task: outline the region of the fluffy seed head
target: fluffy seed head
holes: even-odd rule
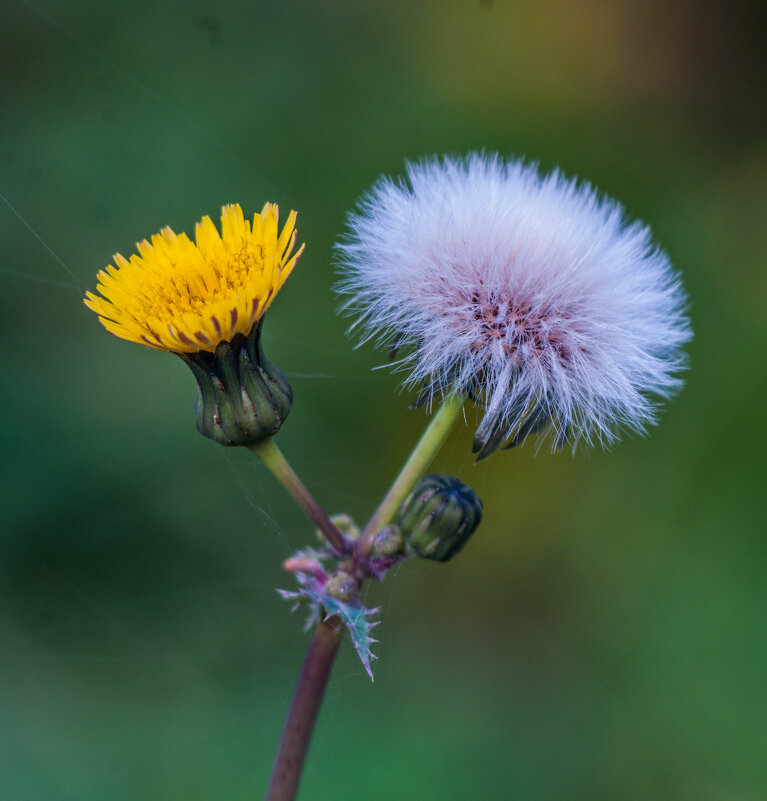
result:
[[[551,435],[553,447],[613,441],[622,427],[640,432],[655,419],[656,399],[667,397],[681,385],[677,373],[686,364],[681,348],[691,337],[683,289],[665,254],[653,245],[648,227],[626,221],[620,204],[598,195],[589,185],[565,178],[558,171],[542,176],[535,166],[474,153],[463,159],[428,160],[407,166],[407,179],[381,178],[349,217],[347,238],[339,245],[342,279],[338,289],[347,296],[346,309],[357,316],[362,338],[391,342],[402,355],[395,364],[408,370],[405,385],[425,387],[426,399],[454,390],[469,394],[485,411],[475,436],[475,449],[481,459],[502,444],[517,445],[530,434]]]

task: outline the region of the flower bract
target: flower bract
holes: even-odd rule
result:
[[[528,435],[550,436],[554,449],[569,443],[613,442],[622,426],[640,432],[655,419],[657,400],[668,396],[681,384],[677,373],[686,365],[682,347],[691,337],[684,293],[666,255],[653,244],[648,227],[626,219],[621,205],[596,193],[589,185],[563,177],[558,171],[542,176],[535,166],[475,153],[463,159],[428,160],[408,166],[406,179],[381,178],[350,217],[348,234],[340,246],[341,290],[347,297],[346,310],[357,315],[362,341],[371,338],[394,344],[399,367],[408,371],[405,385],[425,387],[425,399],[455,390],[478,402],[484,414],[476,432],[474,449],[481,459],[501,445],[519,445]]]
[[[240,205],[232,204],[222,208],[220,233],[208,215],[196,224],[195,243],[184,233],[178,234],[168,227],[137,245],[138,253],[127,259],[119,254],[114,255],[115,264],[99,272],[98,295],[88,292],[84,303],[96,313],[106,329],[118,337],[153,348],[183,354],[214,352],[220,343],[230,341],[238,334],[247,335],[262,317],[294,267],[303,250],[303,245],[294,253],[296,212],[292,210],[280,233],[278,207],[267,203],[260,214],[255,214],[252,221],[245,219]]]

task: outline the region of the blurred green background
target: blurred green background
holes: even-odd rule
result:
[[[0,799],[11,801],[166,799],[242,801],[261,797],[308,637],[273,589],[290,585],[280,561],[312,535],[306,521],[249,453],[222,449],[194,431],[194,379],[180,360],[110,338],[80,301],[99,268],[165,224],[190,232],[197,218],[235,200],[252,212],[269,199],[296,210],[307,253],[268,316],[266,352],[291,375],[298,399],[278,441],[328,510],[367,515],[425,423],[387,371],[371,371],[386,358],[369,348],[354,351],[334,310],[332,246],[354,201],[381,172],[399,173],[407,157],[481,149],[520,155],[589,179],[650,225],[685,277],[695,332],[687,385],[648,439],[624,441],[610,453],[536,455],[531,445],[473,466],[467,429],[452,437],[437,465],[468,480],[485,500],[486,520],[470,546],[450,565],[407,564],[369,597],[384,608],[374,685],[345,643],[324,707],[303,785],[303,799],[518,799],[526,801],[754,801],[767,797],[767,562],[765,481],[767,290],[765,242],[764,10],[738,2],[448,0],[110,3],[84,0],[5,0],[0,15],[0,329],[3,347],[0,404]]]

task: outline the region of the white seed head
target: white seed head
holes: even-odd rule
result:
[[[467,394],[483,407],[484,415],[474,440],[481,459],[504,442],[517,445],[530,434],[551,435],[553,447],[612,442],[622,427],[642,433],[655,419],[657,400],[667,397],[682,384],[676,374],[686,365],[681,348],[691,338],[684,291],[664,252],[653,244],[648,226],[626,221],[619,203],[599,196],[589,185],[565,178],[557,171],[542,177],[536,167],[490,155],[472,154],[464,159],[427,160],[407,166],[407,180],[380,179],[349,217],[347,236],[339,246],[342,278],[338,289],[348,297],[344,309],[356,315],[361,338],[393,343],[403,353],[395,364],[408,370],[405,386],[423,386],[427,399],[454,390]]]

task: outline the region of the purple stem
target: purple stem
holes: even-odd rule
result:
[[[294,801],[297,795],[302,770],[315,723],[341,639],[342,628],[331,620],[319,622],[307,653],[284,728],[265,801]]]

